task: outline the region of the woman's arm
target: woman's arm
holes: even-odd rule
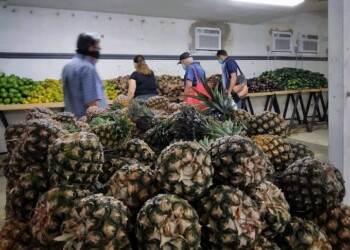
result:
[[[128,101],[131,101],[134,97],[134,96],[136,89],[136,81],[134,79],[130,79],[129,81],[128,92],[127,97]]]

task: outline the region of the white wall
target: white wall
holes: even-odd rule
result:
[[[0,0],[0,52],[70,53],[74,52],[77,35],[83,31],[93,31],[102,36],[102,53],[111,54],[177,55],[189,49],[189,44],[191,40],[189,29],[195,21],[163,18],[158,18],[91,12],[7,6],[7,8],[3,8]],[[288,54],[275,54],[267,51],[266,46],[271,44],[271,37],[269,33],[270,29],[292,30],[294,42],[298,33],[318,34],[321,38],[327,35],[327,18],[312,14],[298,14],[300,15],[285,18],[267,23],[258,25],[229,24],[231,30],[225,48],[230,55],[247,56],[295,56],[295,52]],[[41,80],[48,78],[60,78],[61,71],[67,59],[0,59],[0,72]],[[327,74],[327,62],[271,60],[240,60],[238,62],[247,77],[259,76],[263,71],[284,67],[298,67]],[[133,71],[133,64],[131,60],[101,60],[97,65],[98,71],[103,79],[129,74]],[[162,74],[183,75],[183,70],[176,64],[178,60],[147,60],[150,66],[156,74]],[[216,60],[207,61],[203,60],[202,64],[206,71],[208,76],[220,72],[220,67]],[[24,118],[24,114],[20,113],[14,115],[7,111],[6,115],[10,124]],[[262,111],[264,103],[264,98],[258,98],[253,101],[255,111]],[[4,128],[0,123],[0,153],[5,151],[3,135]],[[321,41],[319,57],[325,57],[325,42]],[[285,101],[282,97],[279,105],[283,106]]]
[[[102,53],[111,54],[177,55],[187,50],[191,41],[189,29],[195,21],[163,18],[158,18],[102,13],[90,12],[7,6],[7,8],[0,8],[0,52],[74,53],[77,35],[83,31],[93,31],[102,36]],[[271,37],[269,33],[270,29],[292,30],[294,42],[298,33],[305,33],[318,34],[321,38],[327,35],[327,18],[311,14],[302,14],[258,25],[229,24],[231,29],[225,48],[231,55],[246,56],[272,56],[276,55],[295,56],[295,52],[288,54],[267,53],[266,46],[271,44]],[[36,80],[40,80],[47,77],[59,78],[63,65],[68,61],[65,59],[0,59],[0,70],[8,74],[16,74],[23,77],[30,77]],[[247,77],[259,76],[263,71],[286,66],[304,68],[327,74],[327,62],[277,61],[247,61],[243,60],[239,62]],[[98,64],[98,69],[102,78],[109,78],[133,72],[133,65],[131,60],[101,60]],[[180,75],[184,74],[181,67],[176,65],[176,61],[150,60],[149,64],[154,70],[156,74],[171,74]],[[201,62],[209,75],[220,72],[220,68],[216,60]],[[320,57],[325,57],[325,42],[321,40]]]

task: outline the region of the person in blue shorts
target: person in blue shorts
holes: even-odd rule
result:
[[[220,50],[218,51],[217,52],[217,57],[218,61],[222,66],[222,87],[225,91],[227,95],[227,96],[231,98],[233,90],[237,84],[238,76],[237,69],[238,71],[238,66],[236,62],[233,58],[229,57],[226,51],[224,50]],[[236,103],[237,107],[240,108],[241,104],[239,101],[238,103]]]
[[[95,106],[102,108],[107,108],[107,103],[104,91],[104,85],[97,72],[95,66],[96,63],[99,58],[101,49],[100,44],[100,40],[93,33],[81,33],[78,37],[76,55],[64,66],[62,74],[62,81],[65,107],[65,111],[71,112],[78,118],[83,117],[88,107]]]

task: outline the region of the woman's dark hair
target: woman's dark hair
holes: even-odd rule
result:
[[[133,60],[137,65],[136,66],[136,71],[139,73],[146,75],[151,74],[152,71],[149,68],[145,61],[145,60],[144,56],[140,55],[136,55]]]
[[[88,50],[88,48],[95,45],[100,42],[100,40],[97,36],[92,33],[91,33],[86,32],[79,34],[77,42],[77,49],[80,50]]]

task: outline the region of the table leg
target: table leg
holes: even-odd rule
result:
[[[254,115],[254,112],[253,107],[249,96],[247,100],[248,103],[248,107],[250,111],[251,115]]]
[[[266,98],[265,106],[264,107],[264,111],[267,111],[270,101],[271,97],[269,94]]]
[[[0,111],[0,118],[5,128],[7,128],[9,125],[7,120],[3,112],[4,111]]]
[[[308,132],[312,132],[313,131],[314,121],[315,123],[315,118],[317,111],[319,114],[319,110],[318,105],[320,97],[321,91],[316,95],[315,94],[316,99],[315,100],[315,104],[313,112],[311,119],[311,121],[308,127]]]
[[[294,118],[297,112],[298,108],[298,104],[301,97],[301,93],[297,93],[297,94],[293,107],[293,109],[290,122],[287,132],[288,137],[289,136],[291,132],[291,130],[293,126]]]
[[[292,94],[288,94],[287,97],[285,107],[283,113],[283,118],[286,119],[287,112],[288,110],[289,104]]]
[[[298,108],[296,111],[296,113],[297,119],[299,123],[300,124],[301,124],[301,120]],[[293,93],[291,99],[292,99],[293,107],[294,107],[296,99],[295,101],[295,99]]]

